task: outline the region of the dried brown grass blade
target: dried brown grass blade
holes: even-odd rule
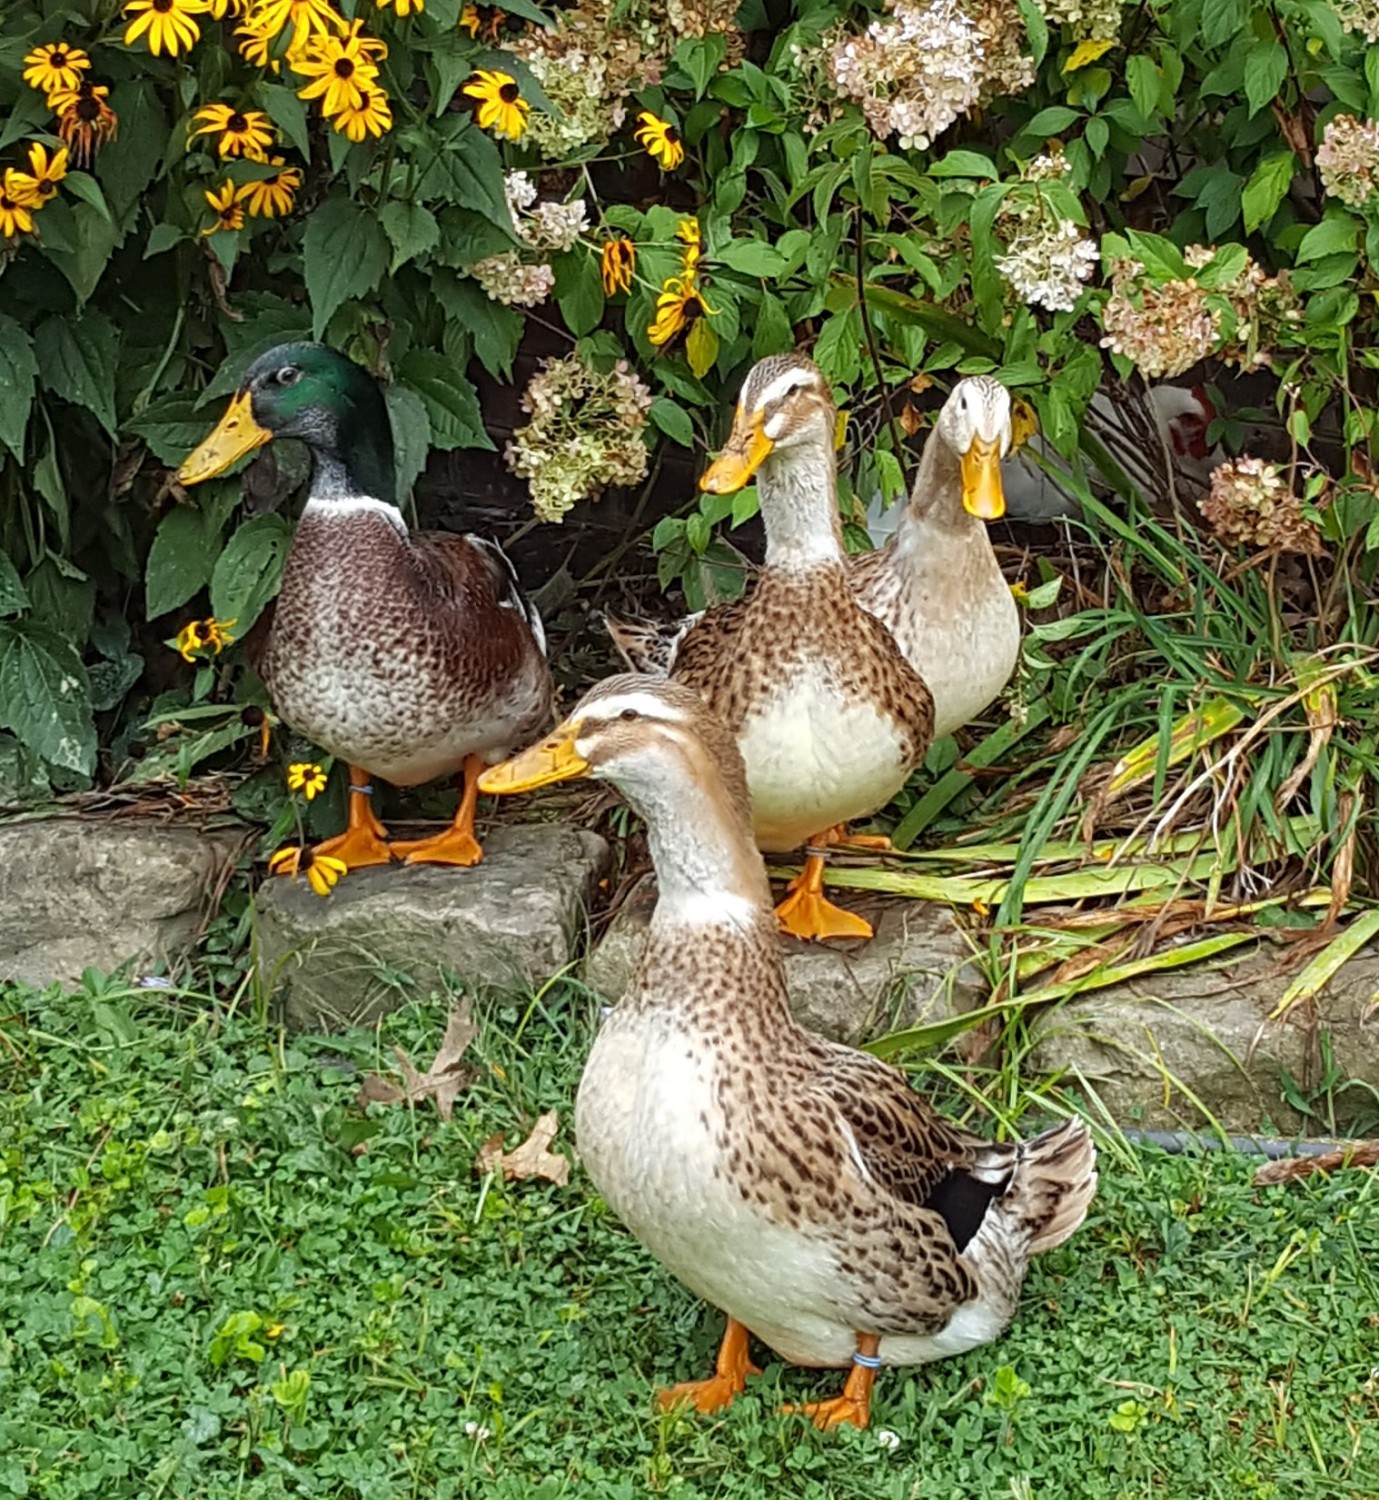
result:
[[[1272,1185],[1301,1179],[1318,1172],[1331,1172],[1341,1169],[1355,1167],[1367,1168],[1379,1165],[1379,1141],[1357,1141],[1341,1149],[1318,1155],[1269,1161],[1256,1170],[1253,1181],[1255,1185]]]

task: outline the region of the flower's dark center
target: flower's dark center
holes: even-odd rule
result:
[[[520,96],[520,90],[516,82],[510,82],[501,86],[499,93],[500,100],[506,104],[510,105],[516,102]]]
[[[347,57],[342,57],[335,62],[334,67],[335,74],[342,79],[348,79],[352,77],[355,71],[355,64],[353,60]]]
[[[101,109],[100,101],[93,98],[84,98],[79,100],[75,108],[78,118],[87,123],[93,122],[99,118]]]
[[[153,0],[152,9],[160,14],[167,14],[173,10],[174,6],[175,0]]]
[[[65,66],[67,59],[67,51],[65,45],[55,45],[50,49],[49,62],[50,67],[58,68]]]
[[[673,125],[667,124],[664,129],[664,138],[667,143],[674,144],[678,143],[680,139],[677,129]]]
[[[0,210],[5,211],[10,211],[14,210],[18,207],[17,203],[10,199],[8,195],[0,193]]]
[[[207,643],[211,637],[211,629],[204,623],[196,623],[193,628],[193,636],[196,641],[201,644]]]
[[[41,179],[37,185],[40,195],[46,198],[54,195],[57,191],[57,184],[47,179]]]
[[[249,128],[249,123],[244,115],[238,111],[230,115],[224,128],[227,132],[238,134],[246,132]]]

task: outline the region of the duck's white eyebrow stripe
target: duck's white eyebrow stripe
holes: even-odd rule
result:
[[[681,710],[666,703],[664,699],[651,692],[630,690],[621,692],[590,705],[584,717],[587,723],[614,719],[629,708],[642,716],[662,722],[678,724],[686,722],[685,717]]]
[[[812,380],[809,372],[798,369],[792,369],[779,376],[764,390],[755,405],[759,411],[774,401],[780,399],[790,392],[802,388]]]

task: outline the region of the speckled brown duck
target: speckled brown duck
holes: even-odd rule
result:
[[[706,1413],[726,1405],[746,1387],[749,1332],[796,1365],[851,1369],[842,1395],[801,1408],[823,1428],[843,1421],[866,1427],[875,1370],[952,1356],[998,1337],[1013,1317],[1030,1257],[1063,1243],[1083,1222],[1096,1188],[1094,1147],[1085,1124],[1074,1118],[1024,1144],[987,1142],[939,1117],[889,1064],[804,1031],[790,1011],[764,867],[755,846],[745,770],[733,735],[713,719],[697,694],[673,682],[621,675],[597,686],[545,740],[480,778],[483,791],[511,794],[582,776],[609,781],[645,821],[659,890],[645,949],[627,993],[598,1031],[578,1092],[576,1129],[581,1156],[595,1185],[636,1237],[691,1290],[728,1314],[715,1375],[662,1393],[666,1405],[689,1400]]]
[[[675,640],[667,663],[671,679],[696,690],[735,738],[747,767],[757,847],[774,853],[806,846],[806,868],[776,912],[782,929],[802,938],[869,937],[868,922],[822,896],[823,848],[845,839],[844,824],[872,815],[893,797],[922,758],[933,733],[931,694],[885,627],[859,605],[852,591],[837,506],[834,400],[820,369],[801,354],[762,360],[746,376],[729,442],[701,480],[702,489],[727,494],[756,479],[766,536],[765,564],[741,600],[709,610],[687,624]],[[609,626],[624,653],[632,655],[631,633],[612,620]]]
[[[397,504],[393,446],[387,406],[378,383],[357,364],[321,344],[295,343],[277,347],[254,362],[218,427],[178,470],[181,483],[194,484],[218,475],[243,455],[276,437],[298,438],[309,447],[313,464],[309,496],[294,537],[271,622],[251,639],[251,656],[283,721],[349,766],[351,790],[347,830],[312,851],[337,857],[351,868],[400,860],[472,866],[483,857],[473,826],[479,771],[530,742],[549,722],[553,696],[542,625],[499,546],[478,536],[409,532]],[[405,787],[463,772],[464,790],[452,827],[429,839],[390,843],[369,802],[374,777]]]
[[[1011,409],[1008,391],[992,378],[966,377],[955,385],[927,439],[913,488],[893,536],[879,549],[854,557],[851,567],[853,586],[861,606],[884,623],[912,666],[923,676],[934,697],[935,736],[948,735],[993,703],[1013,674],[1020,650],[1019,612],[997,561],[986,524],[1005,514],[999,464],[1011,446]]]

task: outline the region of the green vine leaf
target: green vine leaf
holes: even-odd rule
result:
[[[387,269],[389,260],[388,241],[376,217],[342,196],[328,199],[311,215],[304,241],[304,276],[313,311],[313,336],[320,339],[335,312],[348,300],[371,292]]]
[[[95,768],[97,744],[91,709],[87,673],[71,644],[48,628],[32,621],[0,622],[0,725],[14,733],[25,745],[55,767],[87,777]]]

